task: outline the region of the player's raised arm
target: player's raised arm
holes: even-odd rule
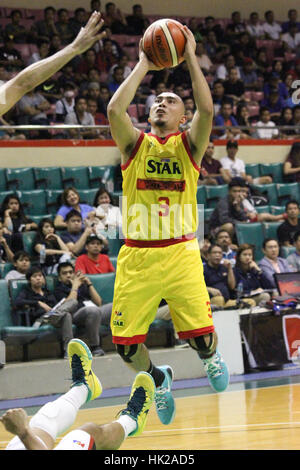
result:
[[[191,127],[187,134],[193,155],[193,157],[197,164],[200,164],[203,155],[207,147],[212,127],[213,113],[213,103],[210,90],[206,80],[198,64],[195,53],[196,43],[192,32],[184,25],[183,30],[187,40],[185,48],[184,57],[187,63],[191,77],[194,100],[197,108],[192,121]]]
[[[22,71],[16,76],[0,87],[0,116],[5,113],[26,93],[40,84],[45,81],[63,67],[67,63],[77,55],[81,54],[88,49],[97,41],[101,39],[105,33],[100,33],[103,23],[100,13],[94,11],[85,27],[81,29],[74,41],[63,49],[51,56],[35,63],[31,65]]]
[[[139,61],[131,73],[116,91],[109,102],[107,110],[112,136],[120,150],[125,161],[130,155],[137,141],[140,134],[140,131],[134,127],[127,112],[128,107],[132,101],[141,82],[146,74],[150,70],[158,70],[160,69],[149,61],[146,55],[143,51],[140,43],[140,48]]]

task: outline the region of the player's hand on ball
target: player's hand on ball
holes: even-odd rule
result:
[[[183,26],[182,30],[186,38],[186,42],[184,54],[183,55],[185,59],[187,59],[193,55],[195,55],[196,46],[196,42],[193,34],[190,29],[186,26]]]
[[[149,71],[151,70],[155,70],[156,71],[164,69],[164,67],[159,67],[157,66],[149,60],[146,54],[143,49],[142,44],[142,38],[139,43],[139,58],[140,62],[143,62],[148,65],[147,66]]]
[[[7,431],[8,431],[16,435],[24,435],[28,426],[28,418],[27,414],[25,410],[21,408],[17,408],[13,409],[7,411],[0,419],[5,427]]]

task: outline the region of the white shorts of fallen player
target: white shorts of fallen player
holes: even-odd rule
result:
[[[95,449],[94,444],[94,440],[91,435],[86,432],[82,430],[75,430],[70,432],[65,436],[64,436],[60,442],[53,450],[91,450]],[[15,436],[9,443],[6,448],[6,450],[26,450],[24,445],[19,438],[20,437]],[[38,439],[43,442],[39,437]]]

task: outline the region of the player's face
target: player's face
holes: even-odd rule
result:
[[[157,96],[150,110],[150,115],[149,120],[154,127],[170,129],[178,129],[179,125],[180,124],[185,122],[184,105],[180,97],[173,93],[166,92]]]
[[[68,266],[60,269],[59,279],[62,283],[66,284],[70,284],[72,281],[74,277],[74,271],[71,266]]]

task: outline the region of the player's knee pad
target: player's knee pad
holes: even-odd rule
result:
[[[135,355],[137,351],[138,347],[138,344],[128,345],[123,345],[117,344],[116,348],[119,355],[121,356],[124,361],[125,362],[130,363],[132,362],[131,357]]]
[[[199,353],[200,357],[204,359],[210,357],[215,353],[217,344],[217,339],[215,334],[213,333],[209,333],[204,339],[204,335],[193,338],[188,339],[188,341],[191,347]],[[208,335],[209,339],[207,340]]]

